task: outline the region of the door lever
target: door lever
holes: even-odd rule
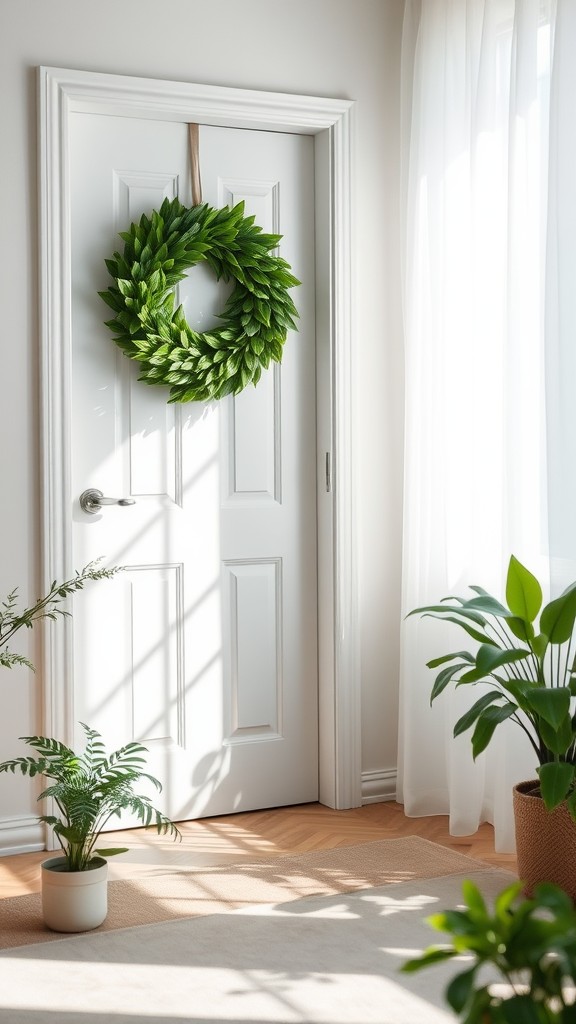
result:
[[[79,501],[81,509],[88,514],[96,514],[103,506],[110,505],[128,506],[135,504],[135,500],[131,498],[115,498],[105,497],[102,491],[94,488],[89,488],[80,495]]]

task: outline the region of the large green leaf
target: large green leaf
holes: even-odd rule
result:
[[[503,705],[488,707],[481,715],[476,725],[472,738],[472,748],[473,758],[475,759],[485,750],[489,743],[497,726],[506,720],[518,710],[516,704],[510,702]]]
[[[563,762],[554,762],[539,766],[537,770],[539,775],[542,797],[548,810],[552,810],[566,798],[573,785],[575,769],[573,765]]]
[[[476,927],[467,911],[459,910],[454,910],[450,909],[432,914],[426,917],[426,922],[437,931],[446,932],[456,936],[467,936],[475,933]]]
[[[422,955],[417,958],[409,960],[402,965],[401,970],[404,973],[414,973],[425,967],[444,962],[457,956],[457,952],[453,949],[434,947],[429,947]]]
[[[430,700],[431,704],[448,685],[459,672],[468,667],[467,663],[459,662],[452,665],[448,666],[439,673],[434,682],[431,693]]]
[[[542,662],[548,646],[548,637],[543,633],[541,632],[534,637],[531,643],[531,647],[535,654],[540,660]]]
[[[484,899],[478,887],[470,879],[465,879],[462,884],[462,890],[464,901],[468,909],[475,914],[475,920],[478,920],[478,915],[487,915],[487,907]]]
[[[523,566],[513,554],[509,563],[506,586],[506,599],[513,615],[528,623],[532,623],[540,610],[542,603],[542,590],[537,578]]]
[[[458,658],[461,659],[470,664],[475,664],[475,659],[468,651],[458,651],[433,659],[425,664],[429,668],[435,668],[441,665]]]
[[[477,668],[486,673],[492,672],[496,669],[505,665],[524,660],[531,655],[530,649],[520,648],[500,650],[488,645],[482,645],[477,652],[476,663]]]
[[[463,606],[467,610],[478,611],[498,617],[507,618],[511,611],[494,598],[489,595],[482,595],[471,599]]]
[[[498,647],[497,641],[488,634],[476,628],[467,621],[458,619],[455,615],[446,615],[442,616],[438,615],[430,615],[430,617],[435,617],[445,622],[451,622],[455,624],[465,631],[470,637],[479,643],[487,643]],[[475,616],[473,620],[478,622],[479,616]],[[427,617],[426,613],[421,617]],[[485,623],[486,620],[481,620]],[[480,621],[478,624],[481,625]]]
[[[456,722],[453,732],[454,738],[466,731],[473,726],[483,711],[490,706],[505,699],[502,693],[498,690],[491,690],[489,693],[483,694],[465,714]]]
[[[568,894],[562,889],[552,883],[540,882],[534,891],[540,905],[545,907],[558,915],[566,916],[572,929],[574,925],[574,905],[572,900]]]
[[[472,992],[478,966],[475,965],[471,968],[462,972],[454,977],[446,989],[445,996],[448,1003],[456,1013],[460,1013],[467,1003]]]
[[[524,643],[531,643],[534,637],[534,628],[531,622],[517,616],[510,616],[505,619],[506,624],[512,633]]]
[[[535,682],[531,679],[523,679],[511,678],[504,680],[500,680],[500,684],[511,697],[518,703],[519,707],[526,711],[530,711],[529,705],[527,704],[526,697],[527,692],[531,692],[535,687]]]
[[[505,925],[509,923],[510,909],[515,900],[521,893],[524,887],[523,882],[519,881],[507,887],[499,893],[495,900],[494,909],[496,917]]]
[[[461,626],[460,618],[471,621],[478,625],[482,626],[486,626],[486,620],[482,614],[478,611],[471,610],[463,607],[449,604],[438,604],[436,605],[424,606],[414,609],[408,613],[407,617],[417,614],[424,616],[429,615],[436,618],[443,618],[448,615],[455,616],[450,620],[456,622]]]
[[[537,715],[555,729],[559,728],[563,721],[570,718],[570,693],[567,688],[542,688],[527,690],[525,694],[525,702]]]
[[[543,718],[537,719],[536,728],[542,743],[548,751],[557,756],[565,756],[574,742],[574,732],[571,725],[571,721],[568,717],[557,727],[553,727]],[[541,760],[547,760],[545,757]]]
[[[493,1001],[487,986],[483,986],[473,992],[467,1011],[467,1015],[463,1020],[463,1024],[497,1024],[501,1024],[493,1014],[492,1002]]]
[[[477,652],[476,661],[476,667],[461,677],[461,683],[470,683],[480,681],[495,672],[498,668],[524,660],[531,656],[531,652],[527,649],[521,648],[507,649],[503,650],[489,645],[482,645]]]
[[[552,601],[543,609],[540,620],[541,631],[547,636],[550,643],[559,644],[566,642],[571,638],[576,618],[576,583],[566,591],[558,598]]]

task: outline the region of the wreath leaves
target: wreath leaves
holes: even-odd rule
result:
[[[255,385],[272,360],[280,363],[288,329],[295,329],[298,314],[288,290],[299,284],[286,261],[272,253],[282,236],[263,233],[252,217],[244,217],[244,202],[217,210],[205,204],[187,208],[176,199],[164,200],[159,210],[119,234],[125,243],[123,253],[116,252],[105,262],[114,283],[99,295],[114,312],[114,318],[105,322],[114,335],[115,342],[128,357],[140,363],[140,380],[150,385],[170,386],[169,402],[207,401],[238,393],[251,383]],[[220,317],[222,324],[204,333],[195,332],[187,322],[181,305],[174,310],[173,287],[184,278],[187,270],[205,259],[219,279],[236,283]]]

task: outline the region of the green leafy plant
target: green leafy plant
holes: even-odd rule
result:
[[[150,797],[134,792],[134,784],[147,779],[161,792],[161,783],[143,770],[146,748],[133,741],[108,756],[99,732],[80,722],[86,734],[86,745],[83,753],[79,754],[55,739],[39,736],[21,738],[38,753],[39,757],[23,756],[0,763],[0,772],[18,772],[31,777],[41,775],[53,782],[39,795],[38,800],[52,798],[61,816],[41,815],[38,819],[51,827],[61,847],[70,872],[86,870],[94,856],[106,857],[125,852],[127,848],[95,849],[102,830],[113,816],[119,816],[123,810],[133,813],[142,825],[154,825],[159,834],[170,833],[175,839],[181,836],[175,824],[152,805]]]
[[[245,217],[243,201],[232,208],[215,209],[203,203],[186,209],[177,198],[163,201],[161,208],[120,234],[125,244],[122,255],[118,251],[105,263],[114,283],[99,294],[115,314],[113,319],[105,322],[123,353],[140,364],[140,380],[148,384],[170,387],[169,402],[207,401],[238,393],[250,383],[256,385],[263,370],[273,361],[280,362],[288,329],[295,329],[298,314],[288,290],[299,284],[287,262],[273,253],[282,236],[262,233],[253,216]],[[194,331],[187,323],[182,306],[173,310],[173,287],[185,277],[186,270],[205,260],[217,277],[235,284],[221,316],[222,325],[203,333]]]
[[[496,897],[493,912],[489,911],[479,889],[468,879],[463,885],[464,908],[437,913],[425,919],[433,928],[452,936],[451,944],[430,946],[420,957],[409,960],[400,969],[408,974],[454,958],[468,958],[464,968],[449,984],[445,993],[446,1000],[464,1024],[576,1024],[576,1008],[574,1004],[576,980],[576,912],[569,896],[557,886],[545,883],[536,887],[533,899],[519,899],[523,884],[519,881],[507,887]],[[486,973],[478,974],[486,965],[490,966],[501,985],[486,980]]]
[[[566,800],[572,817],[576,819],[576,716],[573,711],[573,698],[576,694],[576,666],[574,644],[574,629],[576,617],[576,583],[571,584],[560,596],[542,608],[542,588],[535,576],[512,555],[508,566],[505,606],[479,586],[470,586],[475,596],[467,600],[459,597],[446,597],[441,604],[418,608],[409,613],[435,617],[457,625],[478,645],[474,651],[462,650],[445,654],[428,662],[429,669],[441,668],[432,686],[431,703],[452,683],[459,687],[483,683],[489,686],[454,726],[455,737],[471,729],[472,750],[474,759],[487,747],[498,725],[509,720],[523,730],[535,753],[540,793],[549,811]]]
[[[66,616],[70,614],[62,605],[67,598],[83,588],[86,582],[107,579],[119,572],[120,568],[107,568],[99,567],[100,559],[89,563],[72,578],[63,582],[53,581],[47,594],[35,602],[32,606],[21,611],[17,608],[18,588],[14,589],[0,605],[0,666],[10,668],[16,665],[24,665],[34,671],[34,665],[22,655],[10,651],[7,645],[21,628],[32,628],[36,622],[42,619],[55,619],[59,616]]]

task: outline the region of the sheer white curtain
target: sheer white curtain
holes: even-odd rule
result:
[[[502,598],[506,566],[511,552],[545,581],[551,572],[553,588],[576,577],[576,354],[576,4],[569,0],[406,0],[403,46],[404,302],[406,364],[405,508],[403,574],[403,613],[478,584]],[[511,792],[513,782],[535,775],[530,747],[514,725],[500,727],[486,753],[473,764],[469,735],[453,740],[453,724],[470,702],[466,694],[445,691],[430,709],[429,696],[434,674],[424,664],[435,656],[461,647],[463,635],[434,620],[411,618],[402,622],[401,701],[398,795],[409,815],[449,813],[453,835],[470,834],[485,819],[495,824],[497,849],[514,849]]]

